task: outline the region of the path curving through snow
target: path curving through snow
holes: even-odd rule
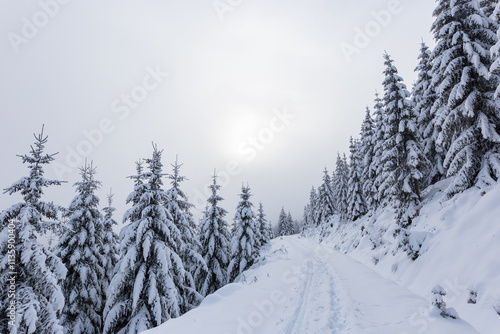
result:
[[[379,334],[458,333],[462,334],[479,333],[463,320],[454,320],[431,316],[428,311],[430,302],[391,281],[380,276],[372,270],[349,257],[311,239],[290,236],[273,240],[270,248],[264,252],[263,258],[243,275],[237,283],[229,284],[206,298],[200,306],[177,319],[173,319],[154,329],[144,332],[146,334],[251,334],[257,333],[270,334]]]

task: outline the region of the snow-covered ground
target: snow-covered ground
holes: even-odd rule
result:
[[[207,297],[199,307],[176,319],[171,320],[159,327],[143,333],[147,334],[180,333],[184,334],[281,333],[313,334],[330,333],[462,333],[479,333],[464,321],[431,316],[427,313],[431,302],[383,277],[348,256],[316,242],[312,239],[292,236],[274,240],[264,259],[253,268],[247,271],[240,282],[227,285],[214,294]]]
[[[494,309],[500,306],[500,184],[485,193],[478,189],[471,189],[449,201],[441,201],[442,189],[446,187],[446,180],[426,190],[421,216],[414,222],[412,241],[423,241],[422,254],[416,261],[412,261],[402,252],[396,250],[396,243],[392,235],[394,222],[390,208],[382,210],[353,224],[343,225],[333,220],[333,228],[337,230],[319,242],[318,233],[305,237],[294,236],[275,239],[257,264],[243,274],[238,282],[226,286],[206,298],[199,307],[144,334],[180,333],[187,334],[218,334],[283,333],[290,334],[353,333],[408,334],[412,333],[461,334],[473,333],[496,334],[500,332],[500,317]],[[438,283],[448,292],[444,299],[448,306],[456,309],[460,319],[443,318],[431,312],[431,289]],[[467,303],[470,289],[477,292],[477,304]]]

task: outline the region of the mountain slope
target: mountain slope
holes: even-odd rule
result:
[[[479,333],[463,320],[452,320],[428,315],[430,302],[374,272],[362,264],[339,252],[310,238],[293,236],[273,240],[270,248],[262,260],[243,275],[240,282],[227,285],[205,299],[199,307],[176,319],[171,320],[159,327],[148,331],[143,334],[181,333],[185,334],[198,333],[210,334],[249,333],[315,333],[419,333],[421,328],[417,319],[429,318],[425,333]]]

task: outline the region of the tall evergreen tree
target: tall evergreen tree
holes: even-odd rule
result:
[[[436,123],[442,128],[435,144],[446,151],[444,166],[448,176],[455,176],[446,193],[447,199],[479,182],[489,184],[498,180],[500,176],[499,164],[500,158],[499,112],[493,97],[494,92],[498,85],[498,76],[489,74],[491,62],[489,49],[496,43],[495,23],[482,12],[477,1],[455,0],[451,2],[441,0],[435,13],[436,19],[433,30],[437,43],[436,52],[440,54],[434,60],[433,73],[438,72],[434,69],[446,69],[440,77],[433,77],[434,81],[442,80],[436,91],[439,97],[436,101],[437,105]],[[444,6],[449,3],[450,8],[443,10]]]
[[[351,137],[350,142],[350,163],[347,193],[347,218],[350,220],[355,221],[367,212],[366,203],[363,195],[362,186],[362,161],[360,149],[360,143]]]
[[[334,194],[332,187],[332,182],[327,169],[324,169],[323,181],[321,185],[318,190],[317,206],[316,211],[317,216],[315,217],[319,225],[327,221],[335,212]]]
[[[419,183],[423,176],[422,172],[426,166],[426,160],[420,148],[416,122],[417,115],[409,98],[410,94],[407,90],[402,78],[398,74],[397,68],[393,65],[393,61],[387,53],[384,55],[385,63],[384,98],[386,115],[385,124],[384,156],[382,160],[384,164],[382,190],[386,196],[391,196],[396,212],[397,223],[404,228],[408,227],[418,212],[420,197]]]
[[[375,119],[375,128],[372,142],[373,146],[373,158],[370,166],[370,170],[373,174],[374,179],[371,193],[374,194],[371,203],[371,209],[376,209],[379,205],[383,203],[384,198],[379,190],[380,186],[383,181],[382,176],[383,164],[382,160],[384,152],[383,144],[385,136],[385,127],[384,123],[385,113],[383,102],[378,93],[376,93],[375,96],[374,115]]]
[[[103,209],[104,213],[103,225],[102,246],[101,252],[103,256],[103,263],[104,277],[102,281],[102,286],[103,296],[105,297],[114,274],[119,257],[119,239],[117,234],[113,230],[113,226],[118,224],[113,218],[113,214],[116,210],[112,205],[114,195],[110,192],[107,196],[108,206]],[[105,300],[103,300],[103,309],[105,304]]]
[[[433,162],[429,165],[430,169],[426,173],[426,179],[423,183],[425,187],[440,180],[445,174],[443,163],[444,156],[442,150],[436,150],[436,140],[438,135],[434,120],[434,116],[432,112],[432,107],[436,99],[435,87],[432,84],[432,64],[431,53],[427,45],[422,42],[418,59],[419,63],[415,70],[418,74],[418,78],[413,88],[412,95],[412,101],[418,116],[418,131],[422,139],[422,149],[428,161]]]
[[[200,293],[204,296],[211,294],[226,284],[228,280],[227,268],[229,263],[230,253],[230,236],[227,223],[224,218],[228,212],[219,206],[219,202],[224,199],[217,194],[221,186],[217,182],[217,176],[214,172],[213,179],[213,184],[209,186],[212,194],[208,199],[209,206],[203,219],[200,226],[200,235],[201,253],[207,265],[207,269],[204,276],[197,282]]]
[[[284,208],[282,208],[282,209],[279,216],[278,226],[279,236],[285,236],[294,234],[292,223],[292,221],[289,217],[285,212]]]
[[[375,200],[376,194],[374,190],[375,172],[372,168],[374,153],[374,146],[373,142],[374,134],[374,125],[373,120],[370,114],[370,109],[367,107],[361,130],[361,138],[359,154],[360,155],[361,181],[362,192],[366,203],[366,209],[372,208],[373,202]]]
[[[310,226],[317,226],[319,225],[318,214],[318,194],[316,190],[313,185],[310,194],[310,198],[309,203],[307,209],[307,221],[309,222]]]
[[[342,159],[338,153],[336,164],[336,168],[333,180],[333,189],[336,200],[337,211],[343,221],[347,218],[348,198],[348,182],[349,168],[347,164],[345,154]]]
[[[256,222],[258,227],[260,231],[260,238],[261,236],[260,242],[261,246],[268,244],[271,239],[271,237],[265,212],[264,211],[262,202],[260,202],[259,205]]]
[[[288,212],[287,217],[288,225],[290,228],[290,233],[291,235],[295,234],[295,225],[296,225],[292,217],[290,212]]]
[[[203,296],[192,290],[196,290],[195,280],[200,280],[202,275],[207,270],[205,262],[199,252],[201,246],[198,240],[198,229],[190,209],[195,206],[188,201],[188,197],[180,187],[180,183],[188,179],[180,174],[180,169],[183,165],[178,163],[176,158],[175,163],[171,165],[173,169],[173,173],[168,175],[172,187],[166,193],[165,205],[172,218],[173,222],[180,232],[180,236],[182,240],[181,247],[178,251],[186,271],[186,277],[183,286],[187,286],[188,290],[182,292],[189,301],[181,306],[181,313],[185,313],[200,303]]]
[[[129,196],[129,201],[136,204],[124,214],[124,221],[131,221],[122,229],[120,246],[122,256],[117,265],[117,269],[110,285],[104,312],[105,317],[104,334],[118,333],[123,334],[134,334],[159,325],[171,318],[179,316],[183,307],[188,301],[183,293],[188,287],[184,286],[186,276],[182,261],[178,253],[183,247],[179,229],[175,225],[171,216],[165,206],[167,199],[166,193],[163,189],[161,153],[154,144],[153,157],[145,160],[148,165],[149,171],[134,178],[136,182],[133,193]]]
[[[62,320],[66,333],[83,334],[101,334],[103,304],[105,297],[102,285],[105,280],[104,263],[104,258],[102,253],[103,218],[98,208],[99,200],[95,193],[101,186],[101,182],[94,179],[96,168],[86,163],[80,170],[82,180],[75,183],[77,195],[71,202],[65,216],[69,219],[68,223],[69,227],[68,231],[60,240],[56,252],[68,270],[67,276],[63,283],[62,287],[65,298]]]
[[[60,185],[61,181],[49,180],[44,177],[43,166],[54,160],[54,155],[44,154],[44,150],[48,137],[43,135],[43,126],[41,133],[35,136],[35,142],[31,149],[30,154],[20,156],[23,162],[28,164],[29,175],[20,179],[4,190],[10,195],[19,192],[23,197],[23,202],[14,205],[0,213],[0,252],[4,255],[0,263],[0,281],[5,285],[0,291],[0,309],[2,316],[0,323],[0,333],[20,333],[63,334],[63,329],[59,322],[59,318],[64,304],[64,297],[60,284],[65,277],[67,271],[59,258],[45,245],[37,241],[37,235],[44,233],[47,225],[58,220],[57,214],[59,207],[50,202],[42,202],[43,189],[54,185]],[[9,296],[8,284],[12,283],[13,275],[15,280],[16,292],[15,317],[9,317],[12,309],[8,309],[12,300]],[[9,240],[15,240],[13,247]]]
[[[253,205],[249,200],[251,196],[250,189],[248,186],[243,186],[240,196],[241,200],[237,207],[234,222],[235,220],[235,232],[232,237],[231,244],[231,260],[228,267],[229,282],[233,282],[237,276],[247,269],[253,264],[258,252],[256,248],[256,232],[255,215],[252,209]]]
[[[480,7],[482,11],[485,15],[487,17],[492,17],[493,14],[496,6],[498,4],[498,0],[480,0]]]

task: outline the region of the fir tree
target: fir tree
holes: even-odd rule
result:
[[[103,296],[105,297],[114,274],[119,257],[119,248],[118,250],[119,240],[118,235],[113,230],[113,226],[118,224],[113,218],[113,214],[116,210],[112,205],[114,195],[110,192],[107,196],[108,206],[103,209],[104,213],[103,227],[102,246],[101,252],[103,256],[103,263],[104,277],[102,281],[102,286]],[[104,307],[105,303],[104,299],[102,306]]]
[[[268,223],[266,218],[266,214],[264,212],[263,205],[260,201],[257,216],[257,221],[256,219],[257,226],[260,231],[260,245],[262,246],[268,244],[271,239],[270,231],[269,230]]]
[[[480,0],[480,7],[485,16],[490,18],[493,14],[496,6],[498,4],[498,0]]]
[[[376,209],[379,205],[383,203],[384,198],[379,190],[380,186],[383,182],[382,175],[383,166],[382,159],[384,152],[383,146],[385,135],[385,127],[384,123],[385,113],[383,102],[378,93],[375,93],[375,100],[374,113],[375,121],[375,129],[372,142],[373,146],[373,158],[370,166],[370,170],[373,174],[374,179],[371,192],[374,195],[371,201],[371,209]]]
[[[172,218],[173,222],[180,232],[182,248],[178,250],[180,256],[183,261],[184,268],[186,269],[185,285],[189,288],[183,292],[188,301],[181,308],[181,313],[184,313],[197,306],[202,301],[202,296],[194,291],[196,288],[195,281],[200,280],[202,275],[207,270],[205,262],[199,251],[201,246],[197,238],[198,234],[198,229],[190,209],[195,206],[189,202],[187,196],[180,187],[180,183],[188,179],[180,174],[180,169],[183,165],[178,163],[176,158],[175,163],[171,165],[173,169],[173,173],[168,175],[172,187],[166,193],[165,205]]]
[[[282,236],[294,235],[293,221],[290,214],[286,214],[284,208],[282,208],[281,212],[280,212],[278,225],[279,235]]]
[[[101,334],[102,322],[102,310],[105,297],[102,285],[105,280],[104,261],[102,253],[103,218],[98,208],[99,199],[94,193],[101,187],[101,182],[94,179],[95,169],[92,164],[86,165],[80,169],[82,180],[75,183],[77,195],[71,202],[65,216],[69,219],[68,223],[69,227],[68,231],[61,239],[57,247],[57,253],[68,270],[67,276],[62,285],[65,301],[62,318],[62,323],[67,333],[82,334]]]
[[[347,193],[347,219],[354,221],[364,215],[367,211],[366,205],[362,190],[362,164],[359,149],[360,145],[358,141],[353,140],[351,136],[350,143],[350,163]]]
[[[60,185],[61,181],[49,180],[44,177],[43,166],[54,160],[53,155],[44,154],[44,149],[48,137],[43,135],[43,126],[41,133],[35,136],[35,142],[29,155],[20,156],[23,162],[28,164],[29,175],[18,180],[4,191],[10,195],[19,192],[23,197],[23,202],[16,204],[0,213],[0,252],[5,255],[0,262],[0,281],[5,285],[0,292],[0,309],[2,316],[0,323],[0,333],[21,333],[62,334],[63,330],[59,320],[60,314],[64,305],[64,297],[60,285],[65,276],[67,271],[59,258],[46,246],[37,241],[37,236],[45,232],[47,224],[56,220],[59,207],[50,202],[42,202],[43,189],[54,185]],[[9,298],[7,284],[11,284],[12,272],[15,272],[16,299],[15,320],[8,317],[11,298]],[[7,240],[15,239],[14,248]]]
[[[289,235],[291,235],[295,234],[295,228],[296,224],[293,219],[290,212],[288,212],[287,216],[287,220],[289,228]]]
[[[428,161],[433,162],[429,165],[430,169],[426,173],[426,179],[423,183],[424,186],[437,182],[444,176],[445,172],[443,166],[443,162],[444,156],[442,150],[437,151],[435,142],[438,135],[434,120],[434,116],[432,112],[432,107],[436,99],[435,87],[432,84],[432,66],[431,53],[426,44],[422,42],[419,57],[419,63],[415,70],[418,74],[418,79],[413,88],[412,95],[412,101],[418,116],[418,131],[422,140],[422,149]]]
[[[386,115],[385,125],[384,155],[382,160],[384,164],[382,190],[386,196],[391,196],[396,212],[397,223],[404,228],[408,227],[418,212],[420,197],[419,183],[423,176],[422,172],[426,166],[426,160],[420,148],[416,122],[417,118],[413,105],[408,98],[410,95],[390,57],[387,53],[384,55],[385,61],[384,99]]]
[[[433,74],[446,69],[443,74],[433,77],[433,81],[441,82],[436,90],[439,97],[436,101],[436,123],[441,130],[435,144],[447,153],[443,164],[448,176],[455,176],[446,193],[447,199],[477,183],[490,184],[497,181],[500,174],[500,138],[498,126],[500,123],[497,106],[493,98],[494,91],[498,86],[498,75],[488,73],[491,65],[490,49],[496,42],[495,23],[480,10],[477,1],[455,0],[451,2],[441,0],[435,12],[436,20],[433,26],[433,30],[437,43],[435,51],[438,55],[434,58]]]
[[[309,222],[310,226],[317,226],[319,225],[318,212],[318,194],[316,190],[313,185],[310,194],[310,200],[307,209],[308,210],[307,215],[307,221]]]
[[[173,222],[173,218],[165,207],[167,195],[163,189],[162,174],[161,151],[154,145],[152,158],[145,160],[148,165],[148,172],[133,177],[136,181],[133,193],[127,198],[135,205],[124,214],[124,221],[131,221],[122,229],[120,246],[122,256],[117,265],[117,269],[110,285],[104,313],[105,317],[104,330],[105,334],[117,333],[134,334],[157,326],[171,318],[178,317],[188,301],[183,292],[190,287],[184,286],[186,274],[181,258],[178,253],[183,247],[180,232]]]
[[[333,180],[333,189],[336,200],[337,211],[343,221],[347,218],[347,212],[348,204],[347,200],[348,182],[349,168],[347,164],[345,154],[342,159],[338,153],[337,157],[336,168]]]
[[[374,125],[373,120],[370,114],[370,110],[367,106],[365,117],[363,123],[362,122],[360,148],[359,152],[360,158],[359,162],[361,170],[362,193],[365,200],[367,209],[372,208],[377,193],[374,190],[375,172],[372,168],[374,155],[374,145],[373,141],[374,135]]]
[[[206,274],[197,282],[200,293],[204,296],[211,294],[226,284],[228,280],[227,268],[229,263],[229,255],[230,237],[227,223],[224,218],[228,212],[219,206],[219,202],[224,199],[217,194],[221,186],[217,184],[217,177],[214,172],[213,180],[213,184],[209,186],[212,194],[208,199],[209,206],[203,219],[200,225],[200,234],[199,238],[201,246],[201,253],[207,266]]]
[[[323,181],[321,185],[318,190],[318,194],[316,212],[316,219],[319,225],[327,221],[335,212],[334,195],[332,187],[332,182],[327,169],[324,169]]]
[[[256,248],[256,232],[255,215],[252,209],[253,204],[249,200],[251,196],[250,189],[248,186],[243,186],[240,196],[241,200],[237,207],[235,217],[235,232],[232,237],[231,244],[231,260],[228,267],[229,282],[233,282],[237,276],[247,269],[253,264],[255,259],[258,255],[258,251]]]

